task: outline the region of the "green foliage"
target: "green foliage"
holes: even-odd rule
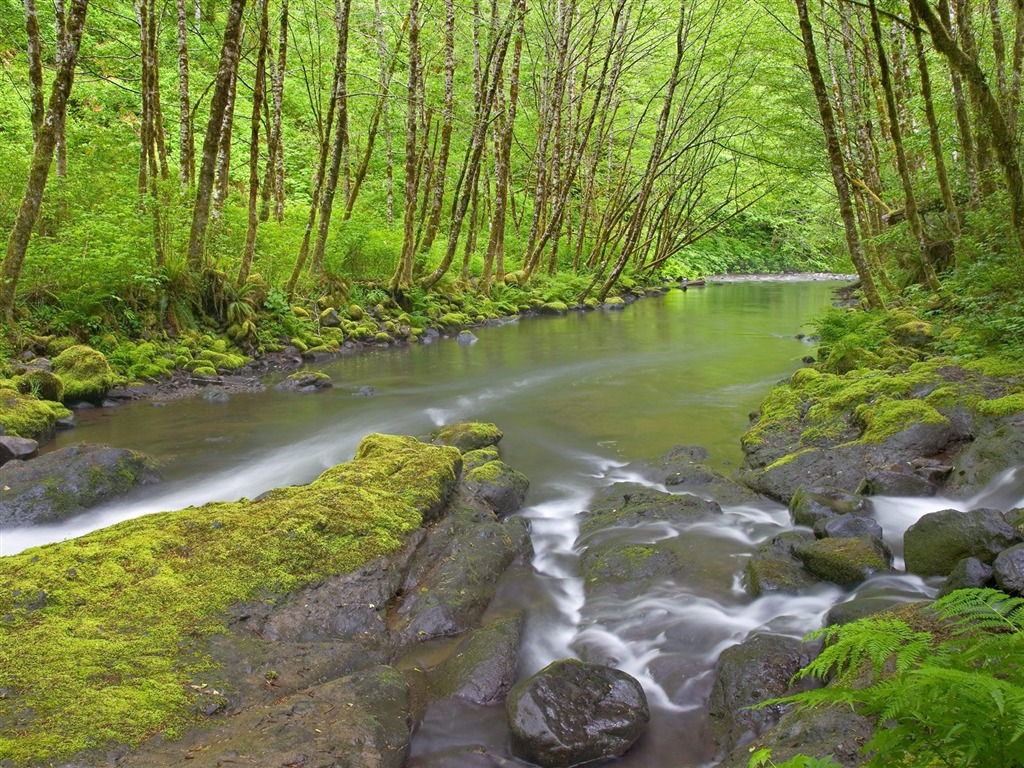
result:
[[[828,686],[775,701],[793,702],[803,706],[844,703],[877,720],[880,726],[865,748],[870,766],[957,766],[961,768],[1024,765],[1024,684],[1020,675],[1024,661],[1024,600],[990,588],[955,591],[930,607],[934,617],[929,626],[914,626],[902,619],[889,616],[871,617],[841,626],[833,626],[812,634],[809,639],[824,639],[824,650],[800,675],[831,681]]]
[[[748,764],[748,768],[838,768],[839,764],[830,757],[820,758],[798,755],[782,763],[778,763],[772,760],[772,752],[768,749],[757,749],[752,752]]]

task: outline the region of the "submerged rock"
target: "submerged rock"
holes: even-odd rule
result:
[[[607,528],[622,526],[631,526],[647,522],[689,523],[721,515],[722,510],[719,504],[690,494],[671,494],[634,483],[616,483],[594,495],[590,503],[590,509],[581,513],[580,538]]]
[[[152,458],[136,451],[99,445],[76,444],[62,448],[26,462],[13,460],[0,467],[0,486],[7,488],[0,495],[0,525],[18,526],[56,522],[128,493],[139,486],[158,482],[160,478],[157,462]]]
[[[709,456],[707,450],[700,446],[687,446],[677,445],[664,454],[653,459],[631,463],[625,467],[625,471],[634,472],[654,482],[661,483],[677,492],[682,491],[713,499],[722,504],[750,504],[764,501],[764,497],[752,491],[747,487],[715,470],[707,463]]]
[[[298,393],[311,393],[333,388],[333,383],[329,375],[322,372],[305,370],[294,373],[275,386],[276,390]]]
[[[510,693],[507,706],[512,754],[546,768],[561,768],[624,754],[642,734],[650,718],[649,707],[642,687],[632,676],[610,667],[568,659],[553,663],[532,677],[517,684]]]

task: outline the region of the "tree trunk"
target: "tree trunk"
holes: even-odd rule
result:
[[[849,187],[834,119],[824,79],[818,63],[806,0],[795,0],[799,18],[799,23],[808,71],[812,83],[826,141],[832,175],[836,189],[848,247],[868,302],[872,308],[881,309],[884,305],[875,285],[873,277],[865,259],[856,225]]]
[[[44,118],[43,75],[41,53],[41,41],[35,0],[24,0],[25,21],[27,37],[27,52],[30,88],[31,119],[33,134],[33,142],[37,142]]]
[[[258,214],[259,194],[259,143],[261,116],[264,104],[266,77],[266,64],[269,32],[268,9],[268,0],[260,0],[259,39],[253,94],[252,112],[250,129],[249,186],[248,217],[246,239],[236,284],[240,287],[248,280],[254,256],[256,237],[259,220]]]
[[[221,134],[218,143],[218,149],[215,182],[213,192],[213,205],[212,214],[215,219],[219,219],[230,188],[230,169],[232,145],[234,110],[237,92],[238,64],[232,73],[227,102],[221,125]]]
[[[435,239],[440,222],[451,142],[454,116],[455,36],[455,9],[453,0],[444,0],[445,4],[444,48],[445,54],[445,84],[439,154],[433,176],[434,180],[430,208],[425,231],[418,248],[419,252],[424,253],[429,251]]]
[[[57,135],[56,142],[56,161],[55,168],[58,179],[63,179],[67,177],[66,117],[66,102],[59,114],[54,116]],[[67,45],[67,26],[64,0],[54,0],[56,52],[56,65],[60,69],[62,59],[66,54],[65,49]]]
[[[187,13],[186,0],[177,0],[177,31],[178,53],[179,95],[179,174],[181,190],[187,190],[195,181],[195,164],[194,143],[190,99],[188,42],[187,37]]]
[[[878,14],[875,0],[869,0],[871,23],[883,88],[890,119],[890,133],[896,155],[898,171],[900,175],[905,198],[906,216],[919,250],[919,255],[926,283],[931,290],[936,291],[940,290],[940,284],[928,251],[928,246],[916,200],[902,136],[902,131],[887,56],[883,42]]]
[[[260,216],[261,220],[269,219],[269,202],[273,198],[275,220],[279,222],[283,221],[284,207],[284,176],[283,153],[283,94],[284,80],[287,62],[288,22],[289,5],[287,0],[283,0],[281,8],[277,64],[271,75],[273,109],[268,140],[268,161],[263,193],[264,208]]]
[[[967,178],[971,207],[976,210],[980,207],[981,198],[976,151],[971,123],[963,90],[963,82],[959,71],[954,67],[950,67],[951,85],[954,97],[955,113],[959,136],[964,172]],[[939,0],[939,11],[943,22],[948,30],[953,30],[949,0]]]
[[[411,290],[415,255],[415,238],[417,191],[417,120],[419,112],[419,38],[420,25],[418,0],[410,0],[407,101],[406,106],[404,202],[403,244],[399,263],[389,285],[390,292],[394,295],[403,294]]]
[[[35,144],[25,191],[9,236],[4,260],[0,268],[0,315],[8,322],[13,321],[16,292],[32,230],[38,216],[57,142],[57,117],[64,114],[71,91],[87,9],[87,0],[71,0],[71,11],[67,21],[63,50],[52,86],[47,112]]]
[[[203,263],[205,240],[210,214],[210,209],[219,144],[221,138],[224,113],[228,105],[232,82],[239,63],[242,18],[246,0],[231,0],[228,12],[218,70],[210,105],[210,114],[203,146],[201,163],[196,185],[197,189],[189,240],[188,261],[190,268],[197,271]]]
[[[348,95],[347,82],[349,21],[351,0],[339,0],[337,20],[338,50],[337,63],[340,68],[336,75],[338,99],[335,139],[324,192],[321,198],[317,237],[315,242],[311,264],[311,271],[315,274],[322,272],[327,238],[342,161],[345,156],[349,138],[348,127]]]

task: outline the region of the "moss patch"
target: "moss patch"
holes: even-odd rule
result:
[[[464,453],[471,451],[496,445],[501,440],[503,433],[497,426],[491,423],[473,422],[461,422],[447,425],[431,433],[431,439],[432,443],[454,446]]]
[[[31,439],[44,439],[52,435],[56,421],[71,415],[70,411],[59,403],[37,399],[10,389],[3,389],[0,393],[0,424],[8,434]]]
[[[106,358],[101,352],[84,345],[77,345],[67,349],[53,360],[53,371],[64,384],[64,402],[71,403],[86,401],[99,405],[108,391],[115,383],[115,377]]]
[[[996,418],[1002,418],[1019,412],[1024,411],[1024,393],[1018,393],[991,400],[985,400],[981,401],[976,404],[976,411],[981,415]]]
[[[212,503],[201,508],[134,519],[75,539],[0,559],[0,679],[0,721],[6,725],[0,739],[0,758],[22,763],[60,759],[84,749],[116,743],[136,744],[158,730],[172,735],[199,717],[189,709],[198,694],[188,684],[208,661],[185,656],[183,650],[193,639],[223,629],[219,616],[230,604],[264,594],[286,592],[329,575],[345,572],[400,548],[404,535],[420,526],[425,516],[440,508],[455,482],[461,458],[455,449],[425,445],[409,438],[372,435],[364,440],[353,462],[333,468],[308,486],[279,489],[257,502]]]

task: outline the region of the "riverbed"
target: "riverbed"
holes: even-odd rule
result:
[[[790,527],[788,512],[782,505],[725,506],[722,523],[609,531],[625,546],[671,539],[685,557],[699,564],[699,579],[660,584],[636,599],[588,601],[578,571],[578,515],[597,489],[622,480],[638,481],[627,463],[659,454],[678,444],[700,444],[710,452],[710,465],[727,474],[740,463],[739,437],[770,386],[794,372],[815,349],[804,338],[807,320],[830,301],[838,282],[742,282],[667,293],[614,311],[575,312],[563,317],[528,318],[473,330],[475,344],[439,339],[430,344],[374,350],[318,366],[336,382],[333,390],[311,395],[268,392],[165,402],[144,402],[80,413],[78,429],[60,436],[55,447],[79,441],[139,449],[163,461],[166,483],[125,502],[90,512],[65,524],[0,532],[0,555],[75,535],[130,517],[217,500],[253,497],[272,487],[308,482],[328,467],[351,458],[362,436],[374,431],[421,435],[444,423],[465,419],[496,422],[503,430],[502,458],[532,479],[524,514],[531,522],[535,555],[530,568],[509,575],[491,612],[524,609],[528,618],[519,674],[526,677],[556,658],[575,656],[620,667],[642,681],[653,708],[652,728],[618,766],[706,765],[713,757],[704,708],[719,653],[758,630],[799,637],[818,626],[833,604],[847,599],[910,600],[933,594],[935,588],[915,577],[886,575],[871,579],[852,596],[826,584],[808,595],[749,599],[742,585],[743,564],[758,545]],[[415,740],[410,766],[422,765],[438,751],[475,745],[508,759],[503,709],[463,711],[433,708]],[[885,533],[898,552],[903,529],[932,506],[906,514],[895,501],[886,508],[894,521]]]

